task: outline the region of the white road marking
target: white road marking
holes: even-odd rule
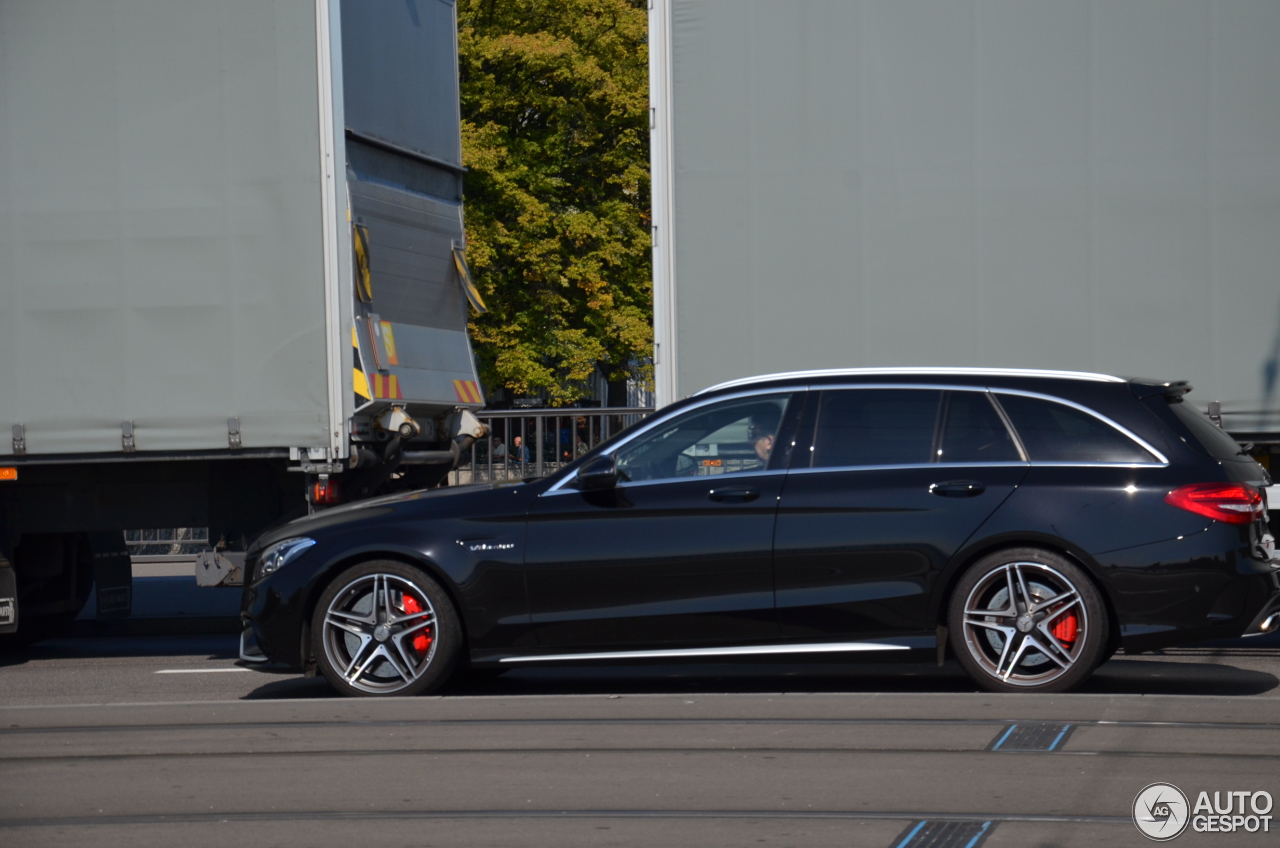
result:
[[[203,673],[242,672],[249,672],[251,669],[237,667],[231,668],[206,668],[184,669],[171,669],[157,670],[155,674],[180,674]]]

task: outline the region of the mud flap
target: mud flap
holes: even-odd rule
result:
[[[128,617],[131,612],[132,590],[132,572],[131,561],[123,533],[118,532],[94,532],[88,534],[90,547],[93,555],[94,576],[98,619],[102,620]]]
[[[9,561],[0,554],[0,634],[4,634],[16,632],[18,623],[18,606],[16,586],[16,574]]]

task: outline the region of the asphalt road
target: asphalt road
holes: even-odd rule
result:
[[[980,692],[953,666],[717,665],[511,671],[494,679],[459,683],[442,696],[378,701],[336,699],[323,680],[237,670],[234,639],[223,637],[154,637],[52,641],[0,662],[0,846],[216,845],[593,846],[623,845],[776,846],[1116,846],[1149,844],[1129,818],[1133,798],[1148,783],[1170,782],[1189,794],[1265,790],[1280,799],[1280,645],[1189,649],[1111,660],[1077,695],[998,696]],[[1268,834],[1183,832],[1174,845],[1269,845],[1280,841],[1279,824]]]

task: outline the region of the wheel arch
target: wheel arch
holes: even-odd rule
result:
[[[447,571],[432,559],[414,551],[396,547],[374,547],[348,552],[327,564],[319,572],[308,588],[303,605],[302,626],[300,630],[300,654],[304,668],[309,675],[314,668],[313,647],[311,643],[311,633],[314,616],[321,596],[340,574],[349,568],[362,563],[381,560],[397,562],[421,570],[438,584],[448,597],[458,615],[462,638],[462,658],[469,657],[468,630],[465,609],[461,603],[461,594],[458,586],[449,576]]]
[[[939,627],[947,627],[947,612],[956,587],[963,575],[978,561],[990,555],[1015,548],[1041,548],[1065,557],[1082,569],[1097,590],[1107,612],[1108,624],[1108,652],[1120,644],[1120,626],[1117,613],[1106,582],[1101,575],[1101,568],[1086,552],[1060,538],[1042,534],[1008,534],[989,538],[968,546],[955,556],[942,573],[932,600],[931,617]]]

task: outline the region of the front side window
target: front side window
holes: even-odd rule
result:
[[[696,409],[662,424],[618,450],[615,456],[621,480],[625,482],[702,477],[765,470],[773,453],[789,394],[777,394],[730,400]]]
[[[1087,412],[1050,400],[1000,393],[998,398],[1022,441],[1031,462],[1104,463],[1130,464],[1159,462],[1159,460],[1119,430]]]
[[[925,464],[930,463],[942,392],[934,390],[897,389],[851,389],[821,392],[810,466],[816,468]]]

